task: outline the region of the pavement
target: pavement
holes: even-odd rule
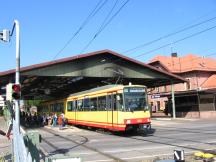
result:
[[[4,157],[6,161],[8,159],[10,154],[11,154],[12,148],[12,140],[8,140],[7,137],[3,136],[0,135],[0,160],[3,156]],[[4,117],[0,117],[0,129],[6,132],[7,132],[8,127],[5,120],[4,121]]]
[[[177,120],[176,121],[180,120],[181,122],[181,120],[184,121],[195,121],[200,120],[202,119],[194,118],[178,118],[164,117],[153,117],[155,118],[151,118],[151,120],[159,120],[163,121],[170,120],[175,120],[173,121]]]

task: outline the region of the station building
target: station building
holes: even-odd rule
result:
[[[212,58],[206,58],[197,56],[193,54],[188,54],[182,57],[178,57],[176,53],[173,53],[172,56],[157,56],[152,59],[148,64],[153,66],[164,71],[177,75],[187,80],[188,82],[178,84],[174,85],[175,91],[175,95],[176,115],[180,117],[197,118],[216,118],[216,60]],[[165,108],[169,106],[169,102],[171,97],[171,93],[170,92],[171,88],[168,84],[164,86],[160,86],[155,88],[151,93],[150,101],[153,108],[155,112],[159,112],[164,110]]]

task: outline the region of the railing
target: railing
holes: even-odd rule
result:
[[[32,161],[32,159],[30,152],[27,149],[24,142],[24,138],[23,134],[19,132],[19,127],[18,129],[17,124],[13,124],[13,144],[14,161],[16,162],[37,162],[35,161],[36,160]],[[13,123],[17,122],[14,120],[13,120]]]
[[[33,147],[29,148],[28,149],[29,143],[32,143],[31,138],[28,138],[28,134],[25,133],[22,128],[18,128],[18,124],[16,124],[16,120],[14,118],[14,111],[13,113],[14,108],[12,103],[8,101],[7,100],[6,105],[7,105],[4,111],[4,115],[9,127],[10,127],[12,123],[13,140],[13,158],[12,158],[14,162],[38,162],[39,160],[39,153],[37,158],[32,159],[32,152],[31,154],[32,148],[37,149],[35,144]],[[24,140],[25,138],[25,142]]]

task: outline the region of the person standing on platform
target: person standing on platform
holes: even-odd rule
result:
[[[53,120],[52,125],[54,128],[57,124],[57,117],[56,112],[53,116]]]
[[[7,140],[10,140],[10,134],[6,134],[4,131],[0,130],[0,135],[5,136],[9,139]]]
[[[60,116],[59,114],[58,121],[59,129],[62,130],[63,128],[63,118],[62,113]]]

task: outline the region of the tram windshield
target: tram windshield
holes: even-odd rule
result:
[[[125,107],[125,111],[131,111],[131,112],[135,111],[139,111],[146,110],[147,109],[147,105],[146,92],[145,88],[141,87],[130,87],[128,88],[124,88],[124,95]]]

